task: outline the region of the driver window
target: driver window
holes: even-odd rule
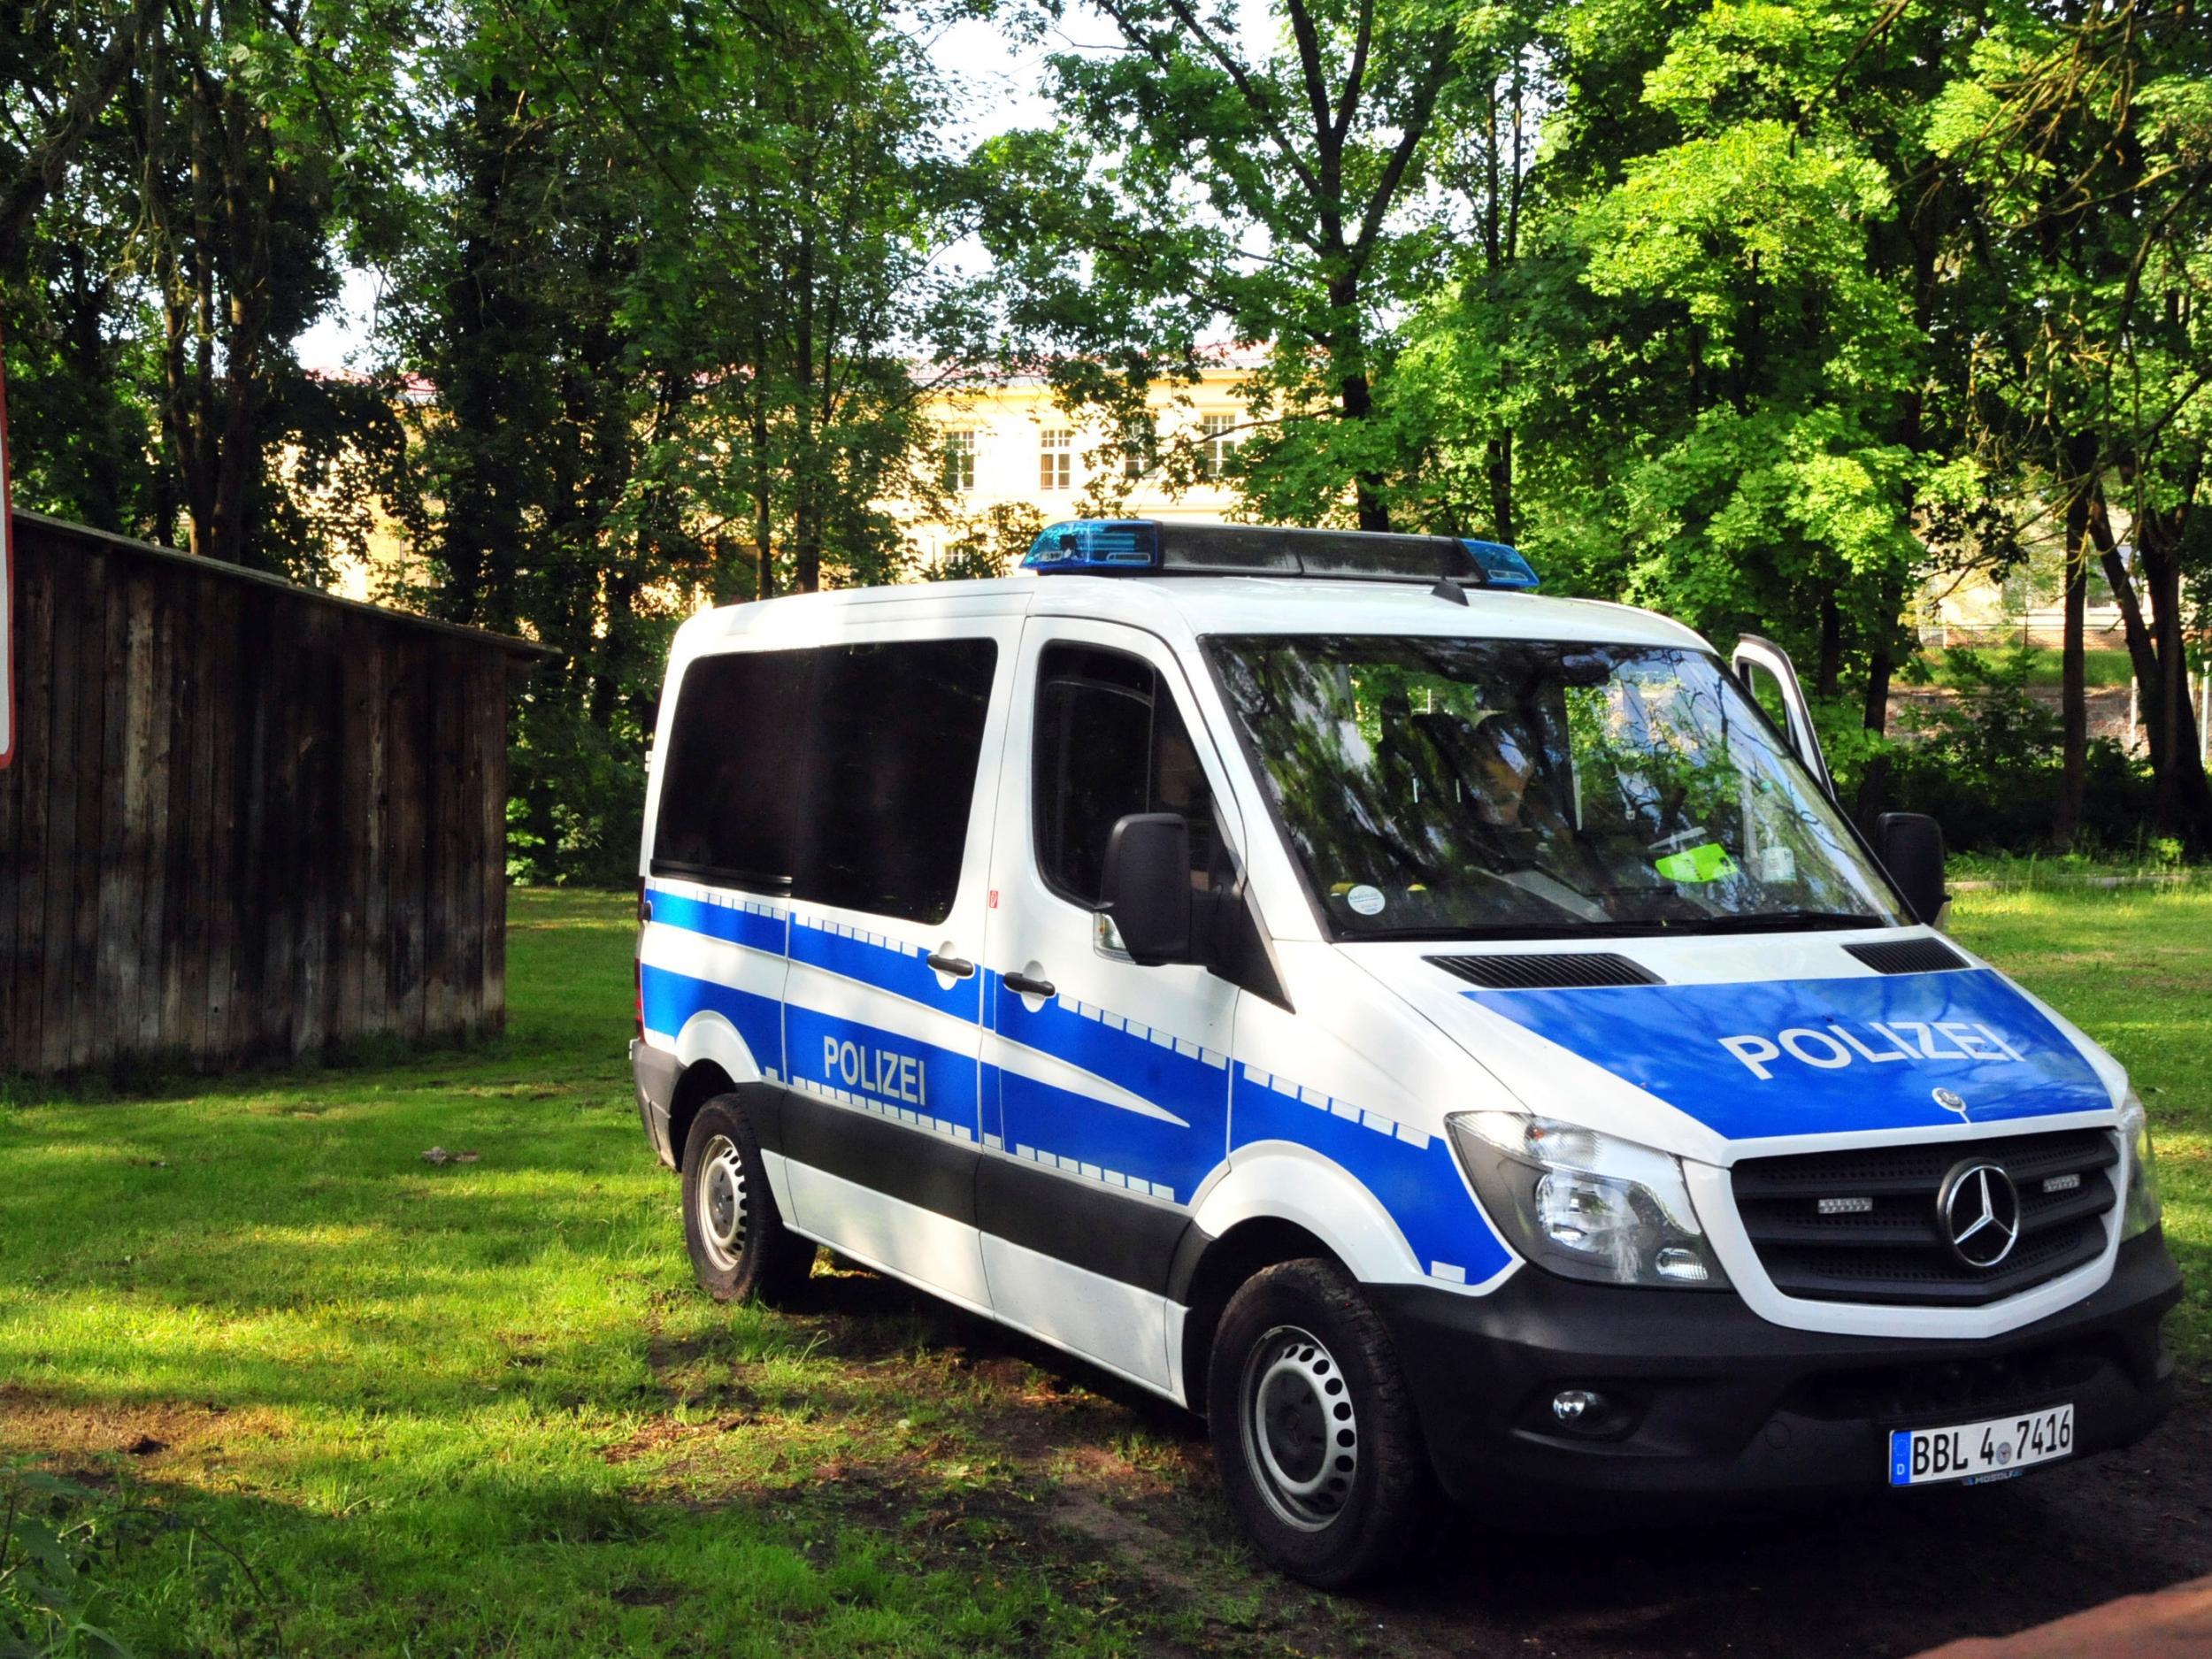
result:
[[[1190,823],[1194,887],[1210,886],[1219,846],[1210,790],[1175,700],[1149,664],[1128,654],[1086,645],[1054,643],[1041,656],[1033,754],[1033,793],[1038,861],[1048,887],[1089,910],[1100,901],[1106,847],[1114,822],[1125,814],[1177,812]]]

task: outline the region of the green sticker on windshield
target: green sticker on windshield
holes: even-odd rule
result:
[[[1663,856],[1654,861],[1654,869],[1666,879],[1684,883],[1709,883],[1735,873],[1737,867],[1722,845],[1717,842],[1708,842],[1693,849]]]

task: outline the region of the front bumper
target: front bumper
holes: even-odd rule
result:
[[[676,1056],[634,1038],[629,1046],[638,1111],[648,1139],[659,1160],[671,1170],[678,1167],[680,1149],[672,1144],[671,1130],[671,1106],[682,1067]]]
[[[1970,1421],[2069,1401],[2075,1404],[2078,1456],[2125,1446],[2149,1432],[2172,1403],[2175,1382],[2158,1322],[2180,1297],[2180,1275],[2156,1230],[2121,1247],[2112,1279],[2101,1290],[2062,1312],[1999,1338],[1952,1341],[1845,1336],[1790,1330],[1762,1319],[1732,1293],[1638,1289],[1580,1284],[1529,1268],[1484,1298],[1416,1286],[1368,1286],[1397,1344],[1441,1485],[1459,1502],[1523,1519],[1575,1509],[1591,1494],[1696,1497],[1830,1494],[1885,1486],[1890,1431]],[[1571,1433],[1551,1417],[1551,1396],[1563,1388],[1591,1388],[1614,1404]]]

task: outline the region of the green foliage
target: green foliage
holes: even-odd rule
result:
[[[2051,843],[2062,771],[2061,722],[2057,710],[2029,692],[2041,654],[2032,647],[2015,647],[1997,654],[1955,647],[1946,653],[1942,674],[1955,694],[1939,700],[1915,703],[1902,718],[1908,741],[1880,745],[1886,764],[1886,807],[1930,813],[1942,822],[1948,838],[1965,849],[2022,850]],[[2089,809],[2079,828],[2085,845],[2120,850],[2139,842],[2150,804],[2150,782],[2144,769],[2108,739],[2096,739],[2086,747]]]
[[[1044,527],[1044,515],[1024,503],[995,504],[979,514],[965,516],[955,521],[946,556],[940,565],[927,573],[936,580],[1002,577],[1013,572]]]
[[[111,1659],[131,1659],[132,1651],[94,1618],[104,1618],[104,1555],[112,1555],[117,1525],[112,1501],[91,1488],[17,1461],[0,1461],[0,1659],[78,1659],[79,1655],[109,1655]]]
[[[573,4],[557,40],[523,26],[500,4],[465,12],[466,28],[431,54],[431,177],[400,265],[406,295],[384,342],[393,362],[438,386],[438,403],[419,421],[411,462],[426,560],[407,596],[441,616],[534,637],[560,653],[517,704],[511,864],[524,879],[604,883],[634,869],[644,768],[669,638],[696,603],[898,577],[908,556],[886,501],[939,499],[927,393],[963,385],[975,359],[973,296],[939,260],[958,232],[955,167],[939,147],[946,96],[912,42],[866,1],[678,15],[618,5]],[[917,371],[906,348],[928,340],[942,364]]]
[[[7,366],[19,503],[315,582],[329,579],[337,557],[363,549],[377,504],[402,501],[398,428],[387,399],[303,373],[291,343],[337,296],[341,249],[374,245],[401,198],[399,64],[419,20],[411,5],[363,8],[347,0],[171,8],[140,1],[132,6],[38,5],[0,27],[1,295],[8,318]]]
[[[1405,470],[1406,431],[1377,405],[1372,388],[1395,350],[1391,313],[1441,273],[1443,243],[1423,194],[1436,175],[1458,59],[1478,53],[1480,28],[1430,0],[1284,0],[1281,32],[1256,50],[1226,11],[1202,12],[1176,0],[1134,0],[1107,13],[1124,49],[1104,53],[1055,51],[1048,59],[1060,125],[992,140],[978,160],[999,178],[983,232],[1007,283],[1010,323],[1041,355],[1064,400],[1129,428],[1141,422],[1147,388],[1193,379],[1204,337],[1217,329],[1265,347],[1241,390],[1259,417],[1239,457],[1250,513],[1264,519],[1389,526],[1391,478]],[[1058,23],[1063,7],[1050,1],[1006,12],[1033,35]],[[1193,480],[1199,458],[1194,447],[1164,457],[1171,480]],[[1087,279],[1070,280],[1069,253],[1083,260]]]
[[[1110,457],[1125,448],[1174,488],[1205,477],[1203,446],[1156,432],[1148,403],[1233,347],[1251,420],[1226,470],[1242,518],[1488,534],[1524,545],[1555,590],[1655,605],[1719,638],[1755,630],[1798,655],[1867,806],[1916,764],[1881,749],[1890,683],[1914,655],[1908,615],[1930,571],[2102,578],[2121,606],[2150,731],[2153,826],[2200,850],[2212,829],[2193,718],[2165,698],[2212,603],[2211,35],[2196,11],[2131,0],[2072,12],[2008,1],[1967,13],[1932,0],[1273,1],[1254,9],[1126,0],[1105,12],[1112,50],[1094,50],[1063,0],[973,0],[1015,39],[1043,48],[1055,119],[953,153],[961,89],[886,0],[759,0],[658,11],[599,1],[166,5],[150,0],[55,0],[0,22],[0,271],[21,501],[319,581],[388,529],[406,549],[392,597],[550,646],[515,730],[517,871],[533,879],[606,879],[622,872],[666,639],[696,605],[821,586],[1002,570],[1021,538],[1010,518],[964,522],[941,470],[934,397],[1036,371]],[[333,304],[346,269],[380,278],[368,381],[303,373],[290,342]],[[2116,764],[2063,754],[2053,833],[2106,833],[2088,787]],[[948,555],[921,569],[891,504],[951,522]],[[1113,511],[1121,474],[1108,467],[1083,504]]]

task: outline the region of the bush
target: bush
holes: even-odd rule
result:
[[[1841,797],[1856,804],[1855,816],[1868,825],[1883,810],[1924,812],[1941,823],[1948,845],[1962,851],[2017,852],[2051,846],[2062,776],[2062,736],[2060,712],[2029,693],[2043,653],[2030,645],[1993,651],[1955,647],[1946,653],[1941,677],[1956,689],[1955,696],[1912,706],[1902,714],[1899,739],[1845,729],[1845,710],[1824,710],[1824,742],[1833,730],[1839,741],[1831,752]],[[2076,845],[2083,850],[2144,852],[2139,845],[2153,804],[2148,767],[2131,758],[2116,742],[2100,737],[2086,745],[2084,806]]]
[[[118,1536],[119,1518],[102,1494],[80,1484],[19,1465],[0,1465],[0,1659],[61,1659],[62,1655],[101,1654],[129,1659],[129,1650],[93,1620],[104,1594],[103,1559]]]

